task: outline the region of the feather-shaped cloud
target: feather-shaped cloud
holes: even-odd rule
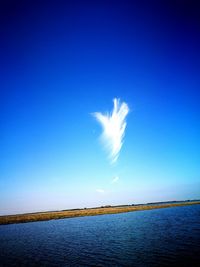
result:
[[[105,147],[108,152],[111,163],[115,163],[118,159],[119,153],[123,144],[123,139],[125,134],[126,124],[127,124],[125,119],[129,111],[128,105],[124,102],[120,103],[120,99],[115,99],[113,100],[114,104],[113,110],[111,114],[105,114],[105,115],[99,112],[97,112],[93,113],[94,116],[101,125],[103,129],[102,136],[101,134],[101,139]]]

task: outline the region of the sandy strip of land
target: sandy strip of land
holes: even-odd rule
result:
[[[110,206],[95,208],[76,209],[72,210],[57,211],[32,213],[22,214],[12,215],[0,216],[0,224],[4,224],[23,223],[30,222],[43,221],[55,219],[59,219],[76,217],[87,216],[91,216],[107,214],[112,214],[128,212],[157,209],[164,208],[192,205],[196,204],[200,204],[200,201],[190,201],[188,202],[174,203],[154,204],[132,205],[134,206],[128,205],[130,206]]]

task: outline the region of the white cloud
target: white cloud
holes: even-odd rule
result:
[[[113,178],[111,182],[112,184],[118,182],[119,178],[118,176],[117,176]]]
[[[115,163],[118,159],[119,153],[123,144],[123,139],[125,134],[126,124],[127,124],[125,119],[129,111],[128,105],[124,102],[120,103],[120,99],[115,98],[113,101],[114,102],[114,106],[111,114],[106,113],[108,114],[103,115],[102,113],[98,112],[93,113],[94,116],[101,125],[103,129],[103,131],[101,137],[103,144],[108,152],[109,158],[111,162],[111,163]]]
[[[105,193],[105,190],[101,189],[96,189],[97,192],[102,194]]]

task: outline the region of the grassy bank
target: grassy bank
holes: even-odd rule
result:
[[[112,214],[128,212],[155,209],[172,207],[183,206],[198,204],[200,204],[200,201],[189,201],[187,202],[176,203],[150,204],[141,205],[129,206],[110,206],[95,208],[79,209],[60,211],[45,212],[31,213],[16,215],[14,215],[0,216],[0,224],[4,224],[21,223],[39,221],[43,221],[55,219],[59,219],[77,217],[86,216],[90,216],[106,214]]]

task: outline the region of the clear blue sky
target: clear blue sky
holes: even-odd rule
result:
[[[0,214],[4,214],[106,205],[140,203],[158,201],[200,198],[200,48],[200,23],[198,6],[191,1],[7,1],[1,1],[0,74]],[[115,96],[128,104],[131,111],[128,115],[125,139],[117,164],[111,166],[99,141],[101,127],[90,114],[94,111],[106,112],[112,109],[112,100]],[[119,179],[115,184],[111,181],[117,175]],[[96,192],[103,188],[104,192]]]

